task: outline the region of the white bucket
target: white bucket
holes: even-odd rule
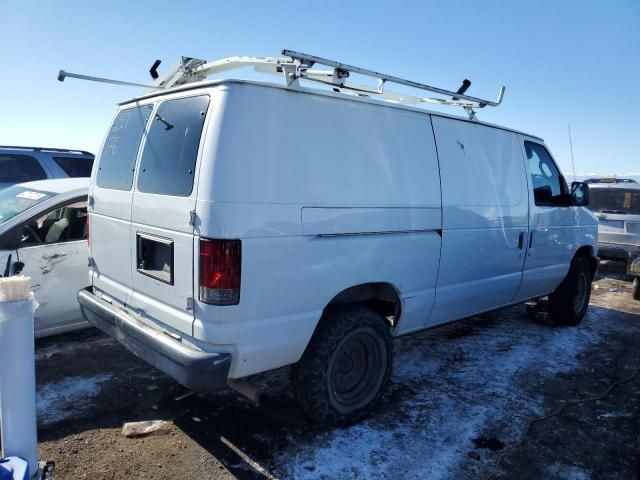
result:
[[[30,277],[12,277],[10,278],[0,278],[0,429],[2,441],[2,457],[15,456],[25,459],[29,464],[29,477],[34,476],[38,472],[37,452],[36,405],[34,339],[34,312],[38,305],[29,289]]]

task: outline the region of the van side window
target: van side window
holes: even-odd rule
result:
[[[146,105],[124,110],[117,115],[109,132],[100,156],[96,181],[98,187],[120,190],[130,190],[132,186],[136,159],[143,133],[153,105]]]
[[[192,193],[196,160],[204,121],[209,102],[209,96],[198,96],[166,101],[160,104],[152,120],[144,147],[139,169],[137,188],[140,192],[179,196],[188,196]]]
[[[541,145],[530,142],[525,142],[525,149],[528,161],[533,187],[535,204],[538,206],[568,206],[567,189],[564,179],[546,149]]]

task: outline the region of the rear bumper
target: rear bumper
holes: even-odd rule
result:
[[[598,249],[598,256],[605,258],[621,259],[626,260],[629,254],[633,252],[639,250],[637,245],[617,243],[599,242]]]
[[[127,313],[94,295],[90,287],[78,292],[78,299],[83,316],[87,321],[117,340],[135,355],[167,374],[186,387],[198,391],[214,391],[225,387],[231,363],[231,354],[204,352],[188,346],[158,330],[143,323]]]

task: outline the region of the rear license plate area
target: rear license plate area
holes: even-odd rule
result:
[[[172,239],[162,237],[141,232],[137,232],[136,241],[137,246],[136,265],[137,272],[155,279],[170,285],[174,285],[174,243]]]

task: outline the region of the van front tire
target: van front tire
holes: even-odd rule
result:
[[[393,360],[393,342],[389,326],[383,317],[370,309],[359,306],[346,306],[333,309],[322,320],[300,361],[292,369],[292,384],[294,393],[303,411],[314,420],[327,425],[344,426],[357,422],[367,414],[378,401],[391,375]]]
[[[567,275],[556,291],[549,296],[549,312],[552,322],[557,325],[568,326],[574,326],[579,324],[582,320],[587,310],[590,298],[592,278],[591,268],[589,262],[586,258],[579,257],[574,259]]]

